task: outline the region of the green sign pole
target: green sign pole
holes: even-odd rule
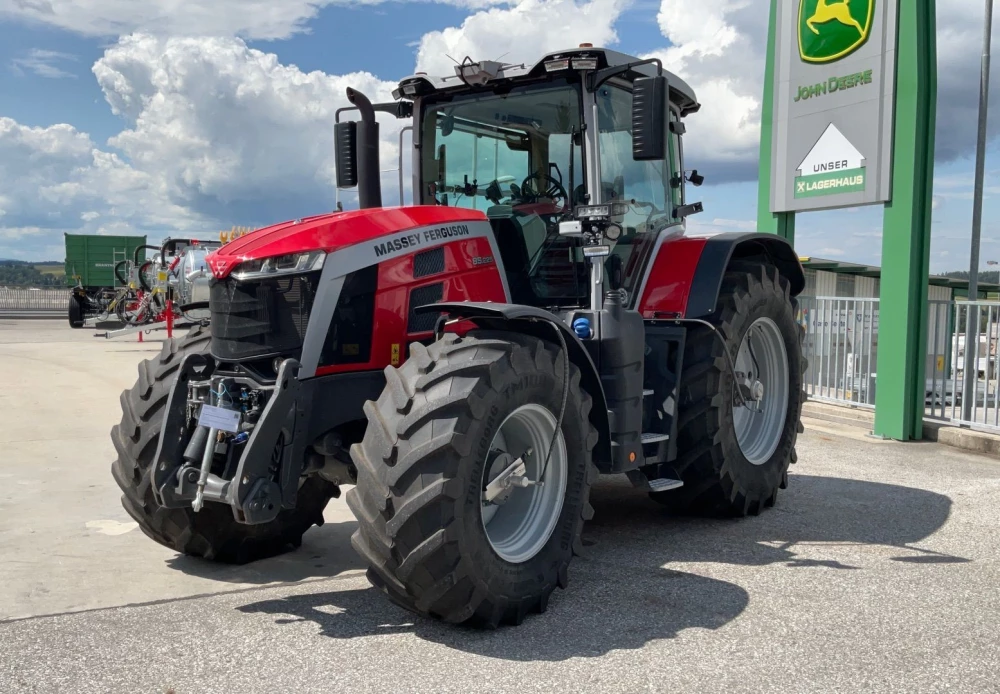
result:
[[[894,157],[891,198],[884,211],[876,403],[874,434],[898,440],[921,439],[924,412],[927,327],[927,289],[928,285],[934,142],[936,113],[936,24],[934,0],[900,0],[898,7],[898,50],[896,64],[896,104],[894,120]]]
[[[770,7],[763,100],[762,104],[757,215],[757,230],[762,233],[777,234],[794,245],[795,227],[795,212],[774,213],[770,211],[771,199],[773,123],[775,76],[776,71],[775,54],[777,4],[778,0],[770,0]]]

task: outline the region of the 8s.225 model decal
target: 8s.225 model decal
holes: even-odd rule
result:
[[[482,256],[478,257],[473,257],[472,260],[473,265],[488,265],[494,263],[494,258],[491,256]]]

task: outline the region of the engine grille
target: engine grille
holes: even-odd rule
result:
[[[320,275],[318,271],[307,274],[241,282],[232,278],[212,281],[210,293],[212,352],[215,357],[226,360],[238,360],[265,356],[300,352],[307,328]]]
[[[443,245],[439,247],[426,251],[420,253],[414,256],[414,263],[413,276],[415,279],[443,272],[445,268],[444,249]]]

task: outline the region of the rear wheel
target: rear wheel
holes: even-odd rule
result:
[[[84,321],[83,307],[79,299],[75,294],[71,294],[69,299],[68,310],[68,315],[69,325],[73,328],[79,328],[83,327]]]
[[[706,319],[719,331],[717,336],[708,326],[697,326],[688,331],[678,409],[676,472],[685,486],[650,496],[677,511],[718,515],[756,515],[763,508],[773,506],[779,489],[787,486],[787,469],[797,458],[795,448],[804,398],[802,375],[807,365],[801,350],[802,330],[796,321],[794,300],[790,297],[788,281],[771,264],[739,260],[727,271],[714,314]],[[724,348],[734,361],[732,369]]]
[[[152,492],[150,474],[162,423],[162,418],[170,388],[185,354],[208,352],[210,336],[209,328],[197,326],[183,337],[167,340],[158,357],[140,362],[138,381],[121,395],[123,414],[121,422],[110,431],[118,455],[112,466],[113,476],[123,492],[122,505],[144,533],[157,542],[178,552],[226,563],[240,564],[278,554],[299,546],[303,533],[313,525],[323,525],[323,511],[331,497],[339,495],[339,488],[317,476],[308,477],[301,486],[295,508],[281,511],[275,520],[265,524],[247,525],[238,523],[228,505],[209,502],[196,514],[191,508],[164,508],[158,505]]]
[[[596,472],[591,456],[598,434],[589,421],[591,397],[579,387],[580,371],[569,363],[569,383],[561,427],[557,427],[563,394],[565,355],[549,343],[522,334],[477,332],[461,338],[450,334],[428,347],[416,342],[402,368],[386,368],[387,386],[377,402],[365,403],[369,423],[363,441],[350,450],[358,472],[357,485],[347,493],[347,502],[360,523],[351,543],[369,565],[369,580],[406,609],[454,623],[468,622],[489,626],[520,622],[530,612],[543,612],[553,589],[567,586],[569,562],[579,545],[583,522],[592,516],[588,493]],[[546,455],[557,431],[551,457]]]

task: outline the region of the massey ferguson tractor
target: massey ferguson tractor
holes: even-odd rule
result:
[[[112,467],[127,510],[149,537],[179,552],[222,562],[243,563],[293,549],[343,487],[358,524],[351,543],[367,564],[369,581],[404,608],[445,621],[493,626],[544,611],[554,587],[565,587],[584,524],[593,514],[588,495],[598,474],[622,474],[675,512],[743,516],[772,506],[796,457],[804,367],[795,298],[804,287],[803,270],[787,241],[766,234],[685,235],[685,218],[702,209],[686,195],[703,177],[683,167],[684,119],[700,109],[693,90],[658,64],[585,44],[521,65],[467,59],[444,77],[419,73],[401,81],[391,103],[377,104],[348,89],[358,120],[336,124],[338,187],[357,187],[360,208],[263,227],[211,253],[210,326],[195,328],[140,365],[137,383],[121,397],[123,417],[111,432],[118,456]],[[412,121],[412,206],[382,207],[376,111]]]

